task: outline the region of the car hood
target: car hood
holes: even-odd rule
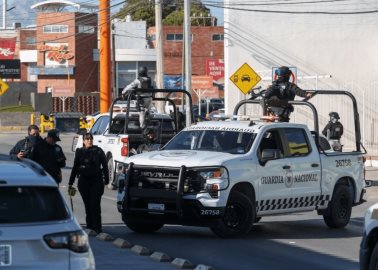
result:
[[[201,166],[211,166],[222,165],[226,161],[228,161],[234,157],[236,158],[240,155],[233,155],[228,153],[218,152],[205,151],[183,150],[164,150],[162,151],[154,151],[136,155],[129,158],[127,162],[132,162],[137,165],[165,166],[174,167],[180,167],[184,165],[188,167]]]

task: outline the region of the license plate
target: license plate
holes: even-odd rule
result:
[[[148,209],[151,210],[163,211],[165,210],[165,206],[164,204],[148,203]]]
[[[12,264],[11,257],[12,259],[11,252],[11,245],[0,245],[0,267],[5,266],[9,266]]]

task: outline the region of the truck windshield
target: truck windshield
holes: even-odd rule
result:
[[[201,130],[192,130],[188,131],[183,131],[173,138],[170,142],[165,145],[164,150],[193,150],[206,151],[223,152],[233,154],[242,154],[247,153],[250,149],[255,138],[256,134],[254,133],[227,131]]]

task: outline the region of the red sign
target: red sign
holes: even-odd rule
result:
[[[6,38],[1,38],[0,41],[0,59],[14,59],[15,50],[16,44],[16,38],[12,38],[4,39]]]
[[[206,62],[206,74],[213,77],[214,81],[218,81],[219,79],[224,77],[224,63],[223,59],[207,59]]]
[[[73,54],[69,52],[68,47],[67,45],[53,46],[45,45],[41,45],[37,47],[40,52],[47,52],[46,58],[47,57],[50,61],[54,61],[62,64],[63,63],[67,60],[74,58],[74,56]]]
[[[213,85],[213,78],[210,76],[192,76],[192,89],[210,89]]]

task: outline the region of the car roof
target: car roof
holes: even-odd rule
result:
[[[22,161],[0,161],[0,186],[6,185],[27,186],[57,186],[56,182],[54,181],[52,177],[45,172],[41,166],[33,161],[26,159]]]

